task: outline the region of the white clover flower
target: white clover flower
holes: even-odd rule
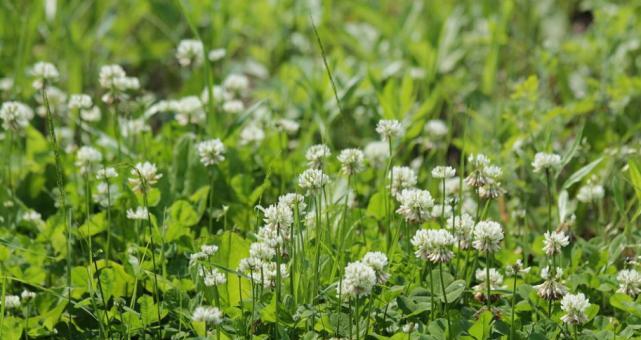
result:
[[[314,169],[318,169],[322,168],[323,161],[331,155],[331,152],[327,146],[323,144],[316,145],[311,145],[306,152],[305,157],[308,162],[308,166]]]
[[[57,81],[59,77],[59,73],[57,69],[53,64],[46,62],[37,62],[30,71],[30,75],[35,78],[32,84],[34,89],[39,90],[43,87],[45,83],[49,83]]]
[[[376,130],[384,141],[388,141],[392,138],[400,136],[403,134],[403,129],[400,122],[397,120],[380,120],[377,125]]]
[[[201,245],[201,252],[206,255],[209,256],[211,256],[215,254],[218,250],[219,249],[217,245],[213,245],[213,244],[211,245]]]
[[[487,299],[487,287],[488,281],[487,272],[487,268],[481,268],[476,270],[475,277],[478,282],[478,284],[473,287],[474,292],[477,299]],[[490,293],[491,295],[493,290],[501,289],[502,288],[504,277],[494,268],[489,268],[489,277]]]
[[[345,273],[341,284],[337,288],[337,292],[346,296],[355,297],[361,297],[369,295],[372,289],[376,284],[377,280],[376,273],[372,267],[359,261],[349,263],[345,269]]]
[[[641,273],[633,269],[625,269],[620,271],[619,272],[616,278],[619,284],[619,289],[616,291],[622,293],[635,297],[641,293]]]
[[[364,155],[362,151],[358,149],[345,149],[340,152],[337,158],[341,164],[341,171],[346,175],[350,176],[362,171],[364,167]]]
[[[561,249],[569,244],[569,238],[565,233],[561,231],[562,232],[545,232],[544,237],[544,250],[547,255],[550,256],[560,253]]]
[[[41,214],[34,210],[30,210],[22,214],[22,220],[33,223],[38,224],[42,224],[43,222]]]
[[[20,102],[12,101],[7,101],[9,102],[4,102],[0,108],[0,118],[3,122],[3,128],[7,130],[19,131],[23,129],[29,125],[29,121],[33,118],[33,110],[25,104]]]
[[[371,142],[367,144],[364,150],[365,156],[370,163],[374,166],[379,167],[384,165],[390,156],[389,150],[389,146],[385,142],[381,141],[377,141],[375,142]]]
[[[533,171],[536,173],[543,171],[541,170],[546,170],[550,169],[550,170],[559,168],[561,165],[561,158],[558,154],[539,152],[535,154],[535,157],[532,163]]]
[[[223,59],[226,55],[226,50],[223,48],[219,48],[211,50],[210,50],[208,54],[208,59],[213,62],[215,62]]]
[[[462,249],[468,249],[471,245],[473,236],[472,231],[474,224],[474,220],[470,215],[466,213],[462,213],[461,217],[457,216],[452,216],[448,218],[447,224],[448,228],[453,226],[453,234],[457,240],[458,245]]]
[[[233,100],[233,94],[229,92],[221,86],[213,86],[212,91],[212,95],[216,103],[224,102],[228,101]],[[209,103],[209,90],[206,86],[201,93],[200,99],[204,103]]]
[[[96,179],[99,180],[106,180],[117,177],[119,175],[113,167],[105,167],[107,168],[98,169],[96,172]]]
[[[193,66],[198,66],[202,65],[204,58],[204,49],[202,41],[191,39],[186,39],[180,41],[176,51],[176,57],[180,65],[184,67]]]
[[[142,118],[129,120],[125,119],[120,119],[120,125],[121,135],[126,138],[126,137],[135,136],[140,134],[146,131],[150,131],[150,127],[145,123],[144,117],[140,117]]]
[[[231,74],[223,81],[223,87],[231,92],[239,93],[248,89],[249,87],[249,81],[247,77],[241,74]]]
[[[502,170],[500,167],[492,165],[487,165],[489,166],[485,166],[482,170],[484,175],[488,178],[492,180],[496,180],[500,177],[502,176]]]
[[[96,187],[96,192],[94,192],[92,196],[94,201],[103,207],[107,207],[112,206],[119,196],[118,186],[114,184],[109,184],[105,182],[99,182]]]
[[[111,65],[106,65],[101,67],[99,74],[99,83],[103,88],[107,89],[111,89],[118,88],[117,83],[123,81],[120,79],[126,78],[126,74],[123,68],[120,65],[115,64]]]
[[[445,192],[443,193],[445,196],[449,196],[454,195],[460,192],[461,188],[461,182],[459,177],[454,177],[450,178],[446,178],[445,181]],[[441,185],[439,185],[439,190],[442,191],[443,189]]]
[[[577,325],[582,324],[588,321],[587,315],[585,313],[588,307],[590,306],[589,299],[588,300],[583,293],[576,294],[569,294],[565,295],[561,301],[561,309],[566,313],[560,319],[565,323],[573,325]]]
[[[419,229],[411,240],[412,245],[416,248],[415,255],[418,258],[435,263],[444,263],[450,261],[454,254],[451,249],[456,240],[451,233],[444,229]]]
[[[11,309],[20,307],[21,305],[20,297],[16,295],[5,295],[4,298],[4,304],[6,309]],[[2,302],[0,298],[0,303]]]
[[[269,207],[262,209],[264,216],[263,220],[266,225],[271,226],[275,228],[288,229],[293,223],[293,214],[292,210],[287,204],[278,204],[270,205]]]
[[[176,101],[168,101],[168,108],[176,113],[175,118],[177,123],[182,126],[185,126],[189,124],[197,124],[201,123],[205,121],[205,113],[203,108],[203,104],[200,99],[196,96],[188,96],[180,99]]]
[[[500,249],[500,243],[503,239],[504,236],[502,228],[500,224],[496,222],[488,220],[489,221],[482,221],[477,224],[474,231],[474,239],[473,244],[474,248],[482,252],[494,252]]]
[[[14,81],[12,78],[8,77],[2,77],[4,78],[0,78],[0,91],[4,91],[7,92],[12,89],[14,85]]]
[[[80,168],[80,173],[84,174],[91,171],[102,159],[102,154],[96,149],[90,146],[82,146],[77,152],[75,165]]]
[[[90,96],[85,94],[74,94],[70,96],[68,104],[69,109],[89,109],[93,106],[93,102]]]
[[[298,176],[298,183],[300,187],[308,192],[316,191],[321,189],[329,182],[329,178],[322,170],[318,169],[308,169]]]
[[[389,276],[386,272],[385,269],[388,263],[388,258],[384,253],[377,251],[373,252],[367,252],[364,256],[361,262],[371,267],[375,271],[377,279],[377,284],[382,284],[386,282]]]
[[[267,288],[274,288],[276,285],[276,280],[279,273],[277,269],[278,267],[276,262],[261,262],[261,267],[256,271],[252,273],[252,280],[257,283]],[[279,268],[281,279],[289,277],[289,273],[285,264],[281,264]]]
[[[225,160],[225,147],[223,143],[218,139],[211,139],[198,143],[196,147],[198,153],[200,157],[201,161],[205,166],[209,166],[217,164]]]
[[[216,268],[212,268],[212,269],[204,272],[204,277],[203,279],[205,286],[209,287],[221,285],[226,283],[227,282],[225,274],[221,272]]]
[[[28,290],[24,288],[20,295],[22,300],[27,301],[35,298],[36,297],[36,293]]]
[[[602,185],[589,183],[580,188],[578,192],[576,197],[580,202],[585,203],[589,203],[594,202],[600,200],[604,197],[604,189]]]
[[[417,176],[415,172],[411,168],[403,166],[394,166],[390,172],[389,176],[391,179],[391,187],[392,195],[396,196],[404,189],[412,188],[416,185],[417,181]]]
[[[490,160],[489,159],[486,155],[482,154],[471,154],[468,158],[468,163],[470,163],[471,167],[475,169],[481,169],[489,165],[490,164]]]
[[[241,100],[228,100],[230,101],[225,101],[223,104],[222,109],[224,112],[232,114],[236,114],[241,112],[245,109],[244,104]]]
[[[218,308],[214,307],[198,306],[194,311],[192,316],[192,320],[197,322],[201,322],[210,323],[214,325],[218,325],[222,323],[223,317],[223,313]]]
[[[508,276],[520,275],[524,275],[530,272],[531,268],[532,267],[524,267],[524,266],[521,259],[518,259],[513,265],[509,265],[507,266],[505,271]]]
[[[249,258],[244,258],[240,260],[238,267],[238,272],[245,273],[252,273],[256,271],[260,268],[262,267],[262,265],[263,261],[261,259],[254,257],[247,257]]]
[[[456,172],[455,169],[449,166],[436,166],[432,171],[432,177],[439,179],[451,178],[455,176]]]
[[[294,120],[290,119],[283,118],[276,121],[275,124],[278,129],[283,131],[289,135],[293,135],[297,133],[300,128],[300,124]]]
[[[436,138],[440,138],[446,136],[448,133],[448,128],[446,124],[441,120],[435,119],[437,120],[430,120],[426,123],[425,127],[425,131],[429,134],[432,139]]]
[[[130,173],[132,177],[129,178],[129,184],[132,185],[134,191],[139,192],[146,192],[152,186],[157,183],[162,176],[158,171],[156,167],[153,163],[147,162],[137,163]]]
[[[255,242],[250,245],[250,257],[260,259],[264,261],[268,261],[272,259],[276,255],[275,250],[266,243],[260,242]]]
[[[430,213],[429,209],[435,205],[431,195],[427,190],[422,190],[413,188],[411,189],[405,189],[396,197],[401,206],[395,211],[399,214],[409,223],[418,224],[425,222],[430,217]]]
[[[281,195],[278,200],[278,203],[287,205],[293,212],[297,207],[299,211],[303,211],[307,208],[304,196],[296,193],[288,193],[284,195]]]
[[[81,119],[87,122],[96,122],[100,121],[102,116],[101,113],[100,109],[98,106],[94,106],[88,109],[81,109],[80,111],[80,115]]]
[[[129,219],[134,220],[146,220],[148,216],[148,212],[147,208],[140,206],[142,207],[137,207],[135,210],[131,209],[127,209],[126,213],[126,217]]]
[[[242,145],[255,144],[259,144],[265,138],[265,134],[263,130],[256,124],[253,123],[248,125],[241,131],[240,135],[240,139],[239,143]]]
[[[567,288],[560,282],[563,272],[562,268],[556,267],[553,278],[550,272],[549,267],[544,267],[541,271],[541,276],[544,280],[544,282],[540,284],[533,287],[537,290],[537,294],[542,298],[546,300],[556,300],[567,294]]]

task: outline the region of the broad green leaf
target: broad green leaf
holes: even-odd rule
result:
[[[566,190],[576,183],[580,181],[584,177],[590,173],[603,159],[603,157],[599,157],[599,158],[585,166],[581,168],[571,175],[565,182],[562,187],[562,189]]]

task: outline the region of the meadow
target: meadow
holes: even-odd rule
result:
[[[36,0],[0,2],[0,294],[0,339],[596,339],[600,340],[641,339],[641,141],[641,2],[595,0],[483,0],[448,1],[374,0],[134,1]]]

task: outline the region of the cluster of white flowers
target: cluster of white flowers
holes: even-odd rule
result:
[[[20,297],[16,295],[5,295],[4,298],[4,307],[7,309],[12,309],[20,307],[21,305]],[[0,303],[2,302],[0,299]]]
[[[414,170],[408,167],[404,166],[394,166],[389,173],[389,177],[391,181],[391,191],[393,196],[395,197],[401,193],[405,189],[411,188],[415,186],[417,182],[417,176]]]
[[[293,211],[289,205],[285,203],[278,203],[262,209],[264,216],[264,220],[265,225],[258,229],[258,236],[259,240],[273,248],[280,248],[284,243],[290,239],[290,228],[294,221],[293,218]]]
[[[502,175],[502,170],[498,167],[490,164],[490,160],[483,154],[471,154],[468,158],[468,162],[473,170],[465,179],[465,183],[468,187],[477,189],[481,197],[490,199],[498,197],[503,193],[503,189],[501,187],[500,178]]]
[[[28,211],[23,213],[22,216],[22,220],[39,225],[43,223],[42,217],[41,214],[34,210],[30,210]]]
[[[176,50],[176,57],[180,65],[184,67],[192,66],[198,66],[202,65],[204,58],[204,47],[202,42],[198,40],[190,39],[186,39],[180,41],[178,46]]]
[[[227,282],[225,274],[220,271],[216,268],[205,269],[201,267],[199,271],[200,275],[203,279],[205,286],[210,287],[221,285]]]
[[[453,233],[456,239],[458,244],[461,249],[468,249],[471,245],[473,237],[472,232],[474,225],[474,220],[468,213],[463,213],[459,216],[452,216],[448,219],[447,226],[452,227]]]
[[[558,232],[554,231],[552,232],[545,232],[544,237],[544,248],[543,248],[545,252],[548,256],[552,256],[560,253],[561,249],[569,244],[569,237],[562,231]]]
[[[341,164],[341,170],[344,175],[350,176],[362,171],[364,167],[364,155],[362,151],[358,149],[345,149],[340,152],[337,158]]]
[[[106,208],[114,205],[114,203],[118,198],[120,194],[117,184],[110,184],[107,182],[99,182],[96,186],[96,191],[92,195],[94,201],[101,206]]]
[[[134,168],[130,171],[131,176],[128,180],[134,191],[139,192],[147,192],[152,186],[156,184],[158,180],[162,177],[162,173],[158,173],[157,167],[153,163],[147,162],[137,163]]]
[[[379,251],[375,251],[366,253],[363,257],[362,262],[363,263],[371,267],[375,271],[378,284],[382,284],[386,282],[389,276],[385,269],[388,263],[388,259],[386,255]]]
[[[418,258],[435,263],[444,263],[450,261],[454,254],[451,248],[456,241],[454,237],[451,233],[444,229],[419,229],[411,240],[412,245],[416,248],[415,254]]]
[[[308,162],[309,168],[316,169],[322,169],[324,160],[331,155],[330,149],[326,145],[322,144],[312,145],[306,152],[305,157]]]
[[[59,77],[59,73],[57,69],[53,64],[46,62],[37,62],[30,71],[30,75],[35,79],[32,84],[33,88],[38,90],[42,89],[45,84],[50,83],[57,81]]]
[[[246,126],[241,130],[239,138],[239,144],[242,145],[251,145],[249,144],[258,145],[263,141],[265,137],[265,133],[263,129],[255,123],[251,123]]]
[[[29,121],[33,118],[33,111],[30,107],[23,103],[14,101],[8,101],[4,102],[0,108],[0,118],[3,122],[3,128],[7,130],[20,131],[29,125]]]
[[[225,147],[223,143],[218,139],[211,139],[199,143],[196,148],[199,155],[202,163],[206,166],[211,166],[219,163],[225,160]]]
[[[533,171],[536,173],[547,170],[551,170],[558,169],[561,165],[561,158],[558,154],[550,153],[539,152],[535,154],[535,157],[532,163]]]
[[[525,267],[521,259],[519,259],[512,265],[507,266],[505,271],[506,275],[510,276],[519,275],[525,275],[530,272],[531,268],[532,267]]]
[[[500,248],[500,243],[504,237],[503,231],[501,225],[497,222],[488,220],[479,222],[474,229],[474,235],[473,247],[478,250],[482,252],[497,252]]]
[[[436,166],[432,171],[432,177],[433,177],[437,179],[443,179],[455,177],[456,173],[455,169],[449,166]]]
[[[318,169],[308,169],[298,176],[298,183],[300,187],[308,192],[313,192],[321,189],[329,182],[329,178],[322,170]]]
[[[381,120],[377,123],[376,130],[384,141],[388,141],[393,138],[401,136],[403,134],[403,130],[402,126],[400,122],[396,120]]]
[[[296,193],[288,193],[279,197],[278,202],[280,204],[284,204],[294,211],[298,210],[299,211],[304,211],[307,207],[304,196]]]
[[[96,149],[90,146],[83,146],[77,150],[76,159],[75,165],[80,169],[80,174],[86,174],[92,172],[95,167],[99,164],[102,159],[102,154]]]
[[[129,90],[136,90],[140,88],[140,84],[138,79],[134,77],[128,77],[123,68],[120,65],[115,64],[111,65],[106,65],[101,67],[99,74],[99,82],[102,88],[108,92],[102,97],[102,101],[109,104],[113,102],[115,96]]]
[[[202,322],[209,323],[214,325],[218,325],[222,323],[223,319],[223,314],[221,310],[215,307],[198,306],[194,311],[192,316],[192,320],[198,322]]]
[[[641,293],[641,273],[633,269],[625,269],[620,271],[617,275],[617,280],[619,284],[618,292],[626,294],[635,297]]]
[[[567,324],[576,325],[582,324],[588,321],[586,313],[587,308],[590,306],[589,299],[588,300],[582,292],[577,294],[568,294],[563,297],[561,301],[561,308],[565,313],[560,319]]]
[[[426,190],[422,190],[414,188],[402,190],[400,194],[396,197],[400,204],[399,208],[395,211],[399,214],[409,223],[416,224],[420,224],[426,221],[430,216],[430,208],[432,208],[434,204],[431,194]]]
[[[348,263],[345,269],[345,273],[343,278],[337,289],[338,294],[345,296],[358,298],[369,295],[376,284],[377,280],[376,271],[371,266],[360,261]]]
[[[426,124],[424,128],[425,132],[429,135],[430,140],[437,140],[447,135],[448,133],[448,128],[446,124],[441,120],[434,119],[436,120],[429,120]]]
[[[600,200],[604,197],[604,189],[602,185],[596,184],[590,182],[580,188],[576,196],[577,200],[583,203],[591,203]]]
[[[473,287],[475,294],[476,298],[487,298],[487,285],[488,279],[487,272],[487,268],[481,268],[476,270],[475,275],[476,280],[480,283]],[[504,280],[503,275],[499,273],[499,271],[494,268],[489,268],[489,278],[490,290],[496,290],[501,288]]]
[[[68,104],[69,109],[89,109],[93,106],[93,102],[90,96],[85,94],[74,94],[70,96]]]
[[[533,287],[537,290],[537,294],[542,298],[546,300],[557,300],[564,296],[567,292],[567,288],[562,284],[561,280],[563,273],[563,269],[558,267],[554,268],[554,273],[552,273],[549,267],[544,267],[541,271],[541,276],[544,280],[544,282]]]
[[[126,212],[126,216],[128,219],[135,220],[146,220],[148,217],[148,209],[145,207],[140,206],[135,209],[128,209]]]
[[[385,165],[390,156],[388,144],[383,141],[374,141],[376,142],[371,142],[366,145],[364,152],[366,158],[370,164],[376,167],[380,167]]]
[[[121,135],[126,138],[126,137],[135,136],[140,134],[146,131],[150,131],[150,127],[146,124],[144,116],[136,119],[119,119]]]

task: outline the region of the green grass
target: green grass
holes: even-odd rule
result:
[[[625,290],[619,273],[624,269],[639,270],[641,198],[640,114],[641,72],[641,6],[631,1],[285,1],[69,1],[48,1],[0,1],[0,101],[5,115],[12,100],[24,103],[35,112],[25,125],[10,129],[5,116],[0,131],[3,162],[0,189],[0,338],[139,339],[235,338],[470,339],[633,339],[641,336],[641,276]],[[582,293],[590,300],[579,326],[565,322],[560,299],[545,301],[537,289],[546,265],[561,267],[558,280],[570,295]],[[402,200],[388,186],[405,174],[399,167],[411,167],[417,178],[407,186],[428,191],[433,202],[425,204],[419,220],[398,212]],[[120,64],[128,76],[138,78],[141,87],[119,92],[114,101],[106,101],[98,78],[102,65]],[[330,177],[322,187],[307,189],[299,176],[310,167],[305,153],[315,144],[326,144],[331,154],[313,165]],[[474,224],[484,221],[498,221],[504,234],[496,249],[464,247],[481,237]],[[175,51],[184,38],[203,42],[202,64],[181,67]],[[41,60],[54,64],[61,77],[47,81],[47,93],[33,87],[32,66]],[[348,147],[366,151],[362,171],[346,174],[337,156]],[[102,116],[96,121],[68,105],[71,94],[87,93]],[[222,141],[224,160],[204,165],[198,144],[211,138]],[[453,242],[421,244],[417,231],[444,229],[455,235]],[[568,236],[568,243],[552,255],[544,253],[545,232],[557,230]],[[404,133],[383,142],[375,128],[380,120],[400,121]],[[536,172],[532,164],[538,152],[559,154],[559,166]],[[198,321],[196,307],[217,307],[222,313],[221,324]],[[83,173],[78,150],[87,145],[102,155]],[[503,171],[494,177],[467,157],[481,153]],[[95,172],[109,166],[117,172],[107,192]],[[431,175],[436,166],[452,166],[458,177],[445,181]],[[135,168],[139,162],[152,162],[161,176],[157,181]],[[276,205],[287,192],[303,195],[304,200],[286,207]],[[353,263],[383,254],[388,258],[385,265]],[[234,90],[231,75],[245,75],[249,86]],[[587,189],[603,188],[603,198],[583,200]],[[469,214],[470,228],[460,233],[452,226]],[[436,247],[447,255],[444,263],[427,258]],[[209,50],[226,49],[222,60],[208,60]],[[501,281],[484,281],[492,268],[502,275]],[[20,306],[12,304],[23,291],[36,292],[36,298],[20,297]],[[480,187],[469,186],[476,175],[490,182]],[[218,251],[203,255],[202,245],[217,245]],[[356,273],[363,292],[351,294]],[[135,190],[130,178],[139,179],[146,190]],[[513,273],[518,259],[530,270]],[[131,213],[144,206],[148,210],[131,219]],[[184,113],[190,99],[198,107]],[[215,274],[218,285],[208,287]],[[222,85],[228,93],[218,97]],[[140,131],[130,130],[139,121]]]

